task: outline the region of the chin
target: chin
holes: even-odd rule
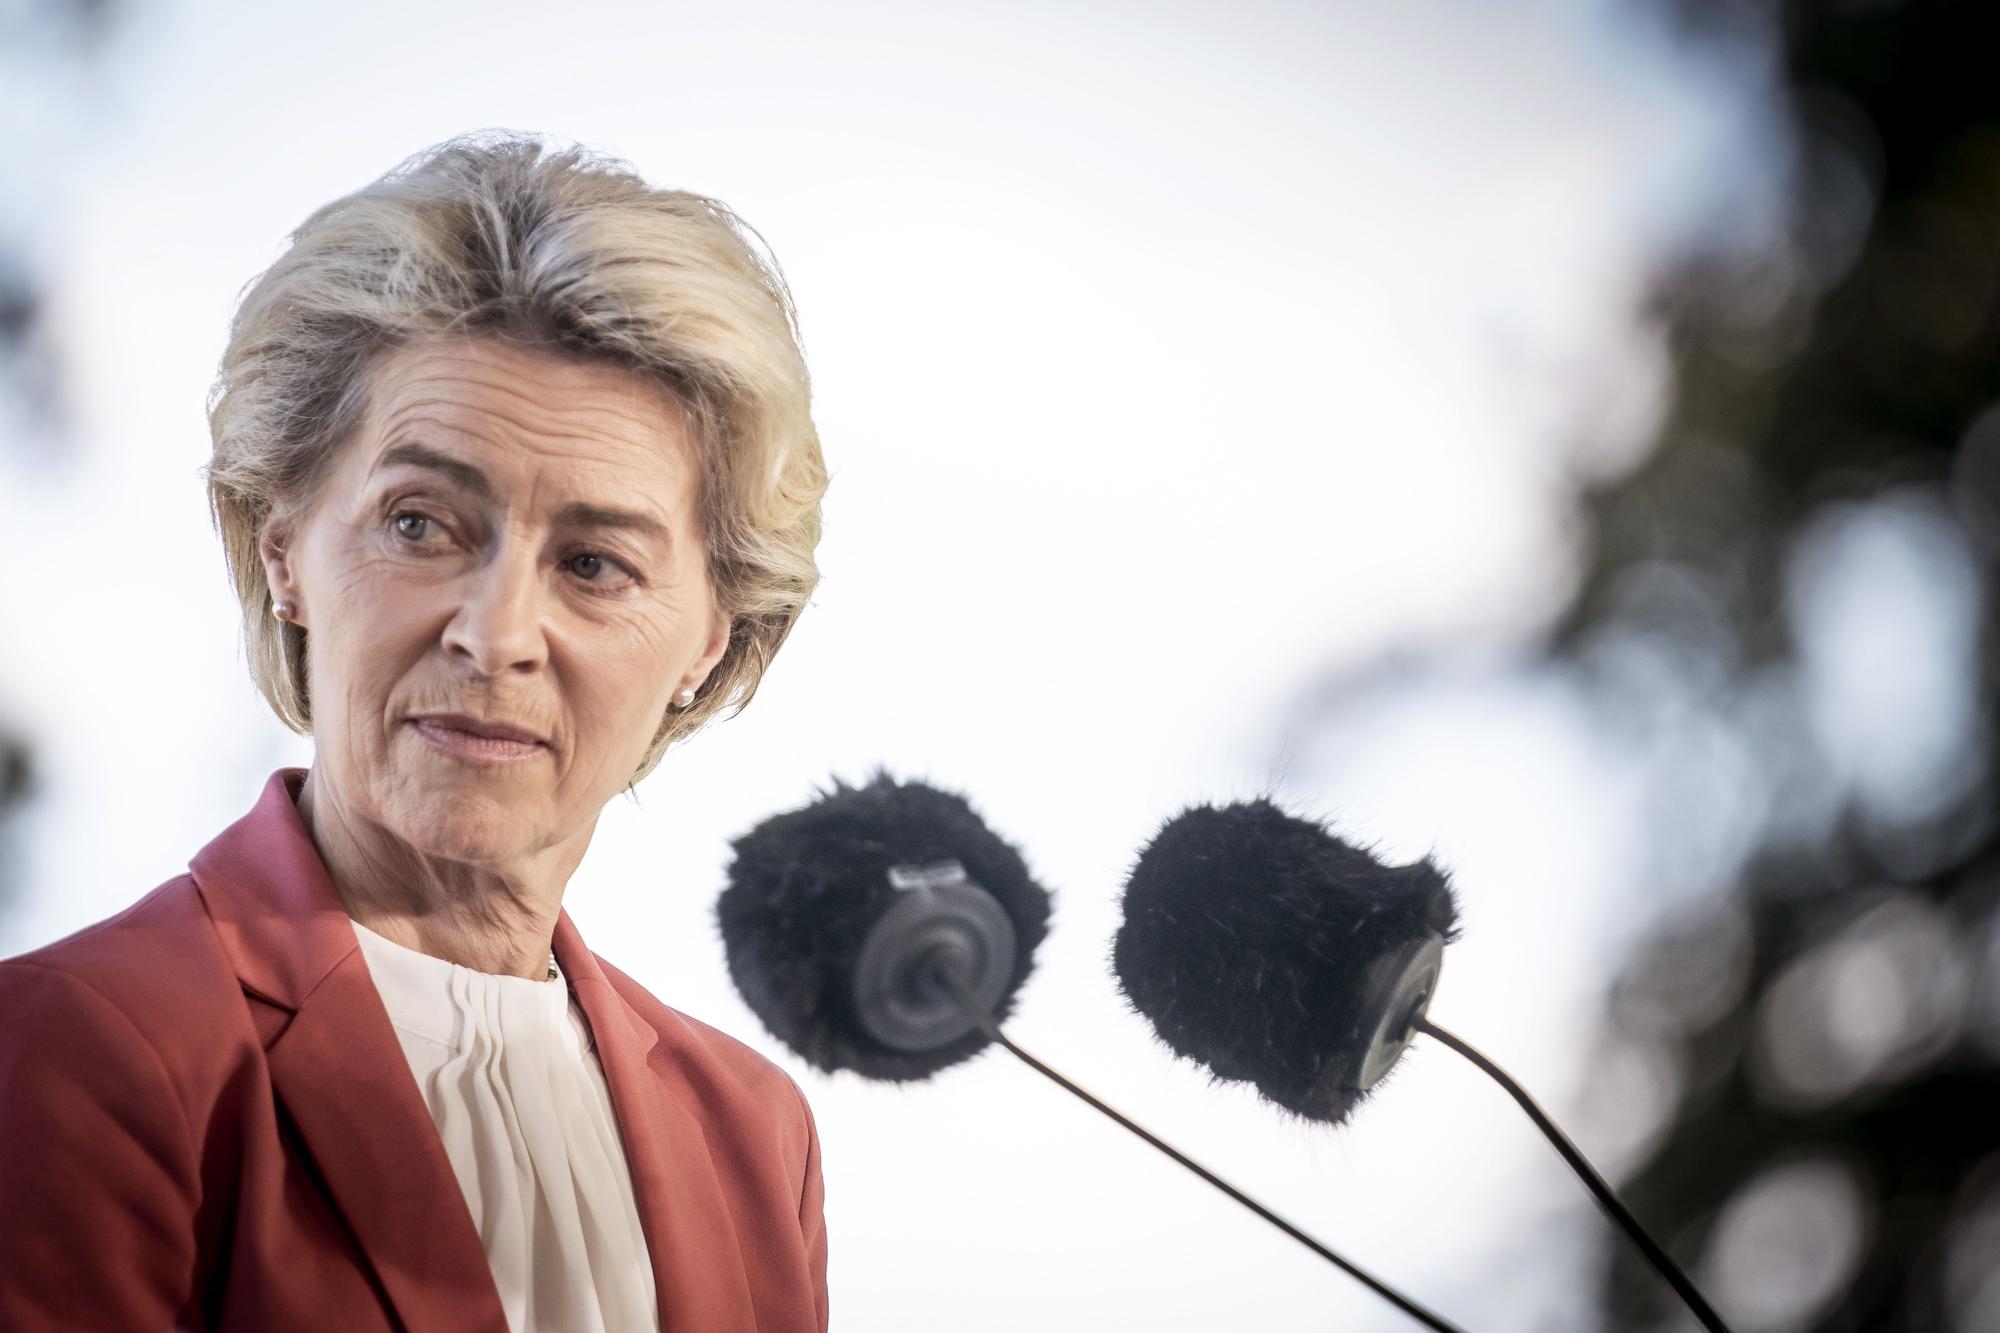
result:
[[[450,860],[477,864],[505,862],[527,850],[533,840],[526,836],[534,826],[521,812],[489,797],[470,793],[461,795],[442,795],[423,816],[396,832],[412,846],[428,854]]]
[[[433,771],[409,774],[382,815],[399,838],[422,853],[456,861],[487,863],[504,861],[528,849],[542,825],[547,793],[528,790],[532,784],[489,781],[477,771],[460,774]]]

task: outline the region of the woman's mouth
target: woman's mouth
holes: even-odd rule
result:
[[[543,742],[480,734],[437,718],[412,718],[410,723],[420,737],[437,750],[460,759],[483,762],[512,762],[531,758],[547,748]]]

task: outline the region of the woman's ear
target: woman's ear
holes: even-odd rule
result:
[[[691,665],[689,674],[691,686],[698,689],[707,678],[728,648],[735,618],[718,606],[712,623],[710,636],[699,658]]]
[[[288,618],[304,627],[304,612],[289,552],[291,534],[289,525],[274,512],[267,519],[258,537],[258,552],[266,571],[267,582],[273,602],[289,602],[294,610]]]

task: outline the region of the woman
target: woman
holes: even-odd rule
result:
[[[719,709],[745,703],[813,590],[824,476],[787,289],[729,211],[703,196],[653,189],[617,164],[502,134],[448,141],[312,215],[240,303],[211,403],[210,498],[244,614],[252,675],[282,720],[315,739],[312,767],[275,772],[252,810],[125,913],[0,966],[0,1329],[825,1330],[828,1323],[819,1149],[812,1116],[791,1078],[743,1044],[663,1004],[587,948],[560,903],[604,805]]]

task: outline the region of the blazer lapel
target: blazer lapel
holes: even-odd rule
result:
[[[339,1205],[406,1326],[413,1331],[475,1329],[504,1333],[508,1327],[489,1264],[463,1194],[357,946],[319,985],[266,1053],[276,1095],[292,1116]]]
[[[306,770],[293,768],[274,772],[256,806],[201,851],[190,864],[198,889],[244,987],[292,1015],[265,1049],[276,1098],[293,1119],[333,1198],[405,1326],[414,1333],[437,1330],[507,1333],[507,1323],[476,1226],[370,975],[349,919],[294,806]]]
[[[690,1092],[669,1046],[609,982],[565,911],[560,914],[552,945],[591,1028],[622,1138],[653,1269],[663,1331],[671,1333],[736,1333],[756,1327],[756,1314],[732,1215]]]

